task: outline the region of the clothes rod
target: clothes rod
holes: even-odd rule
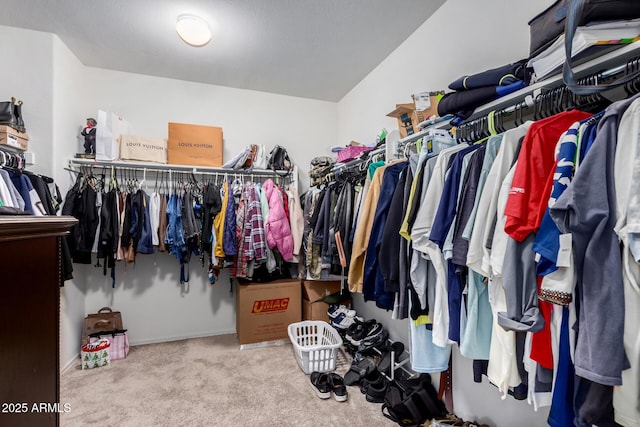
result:
[[[222,174],[226,173],[231,175],[235,174],[240,175],[260,175],[285,177],[286,171],[279,171],[256,169],[250,171],[233,169],[218,167],[187,165],[163,164],[146,162],[120,161],[100,161],[92,159],[74,159],[69,159],[69,166],[72,167],[75,165],[86,166],[123,168],[165,171],[169,170],[199,173],[213,172]],[[295,175],[297,172],[297,167],[296,165],[289,175]]]

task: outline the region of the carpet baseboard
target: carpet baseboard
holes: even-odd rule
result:
[[[181,335],[169,336],[139,340],[130,342],[130,346],[153,344],[167,342],[178,341],[186,339],[207,337],[224,335],[235,334],[236,330],[229,330],[227,331],[205,332]],[[76,353],[73,358],[65,363],[60,372],[63,374],[74,366],[78,361],[80,357],[80,353]]]
[[[160,337],[131,341],[130,342],[131,346],[160,343],[167,342],[177,341],[194,338],[199,338],[232,334],[236,333],[235,329],[231,330],[227,330],[212,332],[198,332],[194,333],[177,335]]]
[[[261,348],[276,346],[282,346],[290,343],[290,339],[281,339],[279,340],[267,341],[255,343],[248,344],[244,344],[240,345],[240,350],[247,350]]]
[[[60,372],[61,372],[61,376],[63,374],[74,366],[80,359],[80,353],[76,353],[73,358],[66,363],[62,368]]]

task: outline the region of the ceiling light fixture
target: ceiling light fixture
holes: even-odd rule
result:
[[[204,19],[194,15],[188,14],[183,14],[177,17],[176,29],[178,34],[183,41],[193,47],[201,47],[207,44],[211,40],[212,32],[208,23]]]

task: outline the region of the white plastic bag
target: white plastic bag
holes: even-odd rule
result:
[[[120,149],[120,145],[119,138],[121,134],[130,134],[130,125],[125,119],[112,112],[98,110],[96,138],[96,160],[102,160],[113,161],[119,159]]]
[[[257,144],[256,154],[255,154],[253,162],[253,168],[263,170],[267,169],[267,163],[268,159],[265,145],[261,144]]]

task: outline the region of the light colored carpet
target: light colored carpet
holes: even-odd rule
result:
[[[82,371],[79,363],[61,376],[61,402],[71,404],[70,412],[61,414],[61,426],[243,426],[260,425],[283,426],[388,426],[396,425],[381,415],[381,405],[367,402],[357,387],[348,387],[349,397],[347,402],[319,399],[309,386],[308,378],[298,366],[290,342],[282,346],[240,350],[235,334],[132,347],[126,360],[114,360],[110,366]],[[340,357],[337,372],[343,375],[348,368],[348,359]]]

